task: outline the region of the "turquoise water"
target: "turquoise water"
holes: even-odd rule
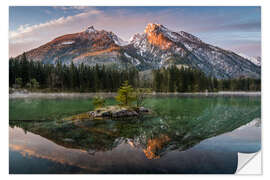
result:
[[[260,97],[243,97],[237,96],[229,97],[211,97],[199,96],[197,97],[155,97],[147,99],[144,106],[150,108],[154,113],[150,116],[132,119],[62,122],[58,120],[71,115],[88,111],[93,109],[91,99],[10,99],[10,173],[141,173],[234,173],[237,167],[237,152],[256,152],[261,148],[260,133],[260,126],[244,126],[261,118],[261,102]],[[117,103],[112,99],[108,99],[107,104],[109,105]]]

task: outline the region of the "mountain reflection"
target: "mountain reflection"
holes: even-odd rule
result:
[[[145,154],[148,159],[153,159],[160,158],[159,151],[161,151],[164,146],[170,141],[170,138],[166,135],[161,134],[159,137],[155,137],[154,139],[149,139],[147,144],[147,148],[143,150]]]
[[[179,99],[175,98],[170,100],[163,98],[164,99],[152,100],[148,105],[156,114],[152,117],[145,117],[141,119],[106,120],[88,121],[64,122],[53,121],[47,122],[30,122],[10,121],[10,127],[20,127],[26,132],[31,132],[41,136],[63,147],[84,150],[93,155],[97,152],[103,152],[110,151],[123,143],[128,144],[133,148],[137,148],[144,153],[147,159],[156,159],[173,150],[183,151],[189,149],[203,140],[212,137],[231,131],[243,125],[260,116],[260,102],[245,98],[244,102],[240,99],[235,100],[229,98],[217,99],[219,98],[209,100],[209,98],[194,100],[184,99]]]

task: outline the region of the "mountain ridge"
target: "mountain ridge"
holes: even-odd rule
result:
[[[66,64],[78,64],[83,63],[89,65],[102,64],[109,65],[113,65],[120,68],[131,67],[135,67],[140,71],[165,67],[172,65],[187,66],[194,68],[199,69],[209,76],[213,76],[219,79],[245,77],[260,78],[261,68],[251,61],[233,52],[205,43],[197,37],[189,33],[182,31],[173,31],[160,24],[149,23],[146,27],[143,33],[137,33],[131,38],[129,43],[124,41],[114,33],[103,30],[97,30],[92,26],[81,32],[60,36],[45,44],[39,47],[26,52],[27,59],[53,64],[59,61]]]

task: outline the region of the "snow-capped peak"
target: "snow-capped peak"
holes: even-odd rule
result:
[[[93,26],[89,26],[85,31],[72,34],[68,34],[58,37],[45,45],[27,52],[27,57],[34,60],[41,61],[45,63],[55,63],[55,59],[69,63],[73,62],[80,63],[86,63],[93,66],[97,63],[116,63],[122,66],[122,56],[126,57],[127,62],[141,70],[155,69],[168,66],[173,64],[182,67],[186,66],[201,70],[208,76],[213,76],[219,79],[235,78],[242,77],[260,78],[261,73],[260,62],[260,58],[251,58],[244,55],[237,55],[234,53],[203,42],[198,38],[188,33],[181,31],[177,31],[171,30],[162,25],[150,23],[145,29],[145,33],[137,34],[133,36],[129,45],[125,46],[128,42],[124,41],[112,32],[103,30],[95,30]],[[85,43],[87,41],[92,43]]]
[[[241,53],[238,53],[238,55],[248,60],[254,64],[258,66],[261,66],[261,57],[257,56],[259,57],[251,57]]]
[[[157,24],[149,23],[145,29],[145,31],[143,31],[147,34],[150,34],[154,32],[155,33],[161,33],[166,37],[172,41],[176,42],[180,42],[184,39],[186,39],[192,42],[201,43],[202,41],[198,38],[190,34],[183,31],[176,32],[171,30],[164,26],[160,24]]]
[[[131,42],[129,43],[133,43],[141,39],[142,37],[143,36],[139,33],[134,34],[129,40]]]
[[[116,36],[112,36],[115,37],[113,39],[116,44],[120,46],[124,46],[129,44],[129,42],[127,41],[125,41],[120,38]]]
[[[170,30],[164,26],[160,24],[157,24],[149,23],[146,27],[144,31],[146,35],[151,37],[152,36],[158,36],[156,35],[161,34],[165,37],[175,42],[178,41],[179,41],[179,37],[176,37],[180,35],[176,35],[178,34]]]
[[[120,46],[123,46],[128,44],[130,42],[127,42],[123,40],[116,35],[112,32],[107,32],[103,30],[114,42],[116,44]],[[87,33],[93,33],[97,34],[98,33],[103,31],[100,31],[96,30],[93,26],[89,26],[85,31]]]
[[[183,31],[179,31],[178,33],[185,38],[193,42],[202,42],[199,38],[193,35]]]
[[[110,32],[110,35],[115,44],[119,45],[120,46],[124,46],[130,43],[128,42],[123,40],[116,35],[114,33]]]
[[[167,31],[171,31],[169,30],[164,26],[160,24],[150,23],[148,24],[147,25],[144,31],[146,34],[149,33],[156,31],[166,32]]]
[[[89,26],[86,30],[85,32],[89,33],[96,32],[96,31],[93,26]]]

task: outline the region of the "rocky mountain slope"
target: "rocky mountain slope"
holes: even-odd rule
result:
[[[250,61],[254,64],[258,66],[261,66],[261,57],[259,56],[255,57],[251,57],[243,54],[237,54],[240,56]]]
[[[237,54],[203,42],[198,38],[186,32],[180,31],[172,31],[159,24],[148,24],[145,29],[144,33],[134,35],[129,43],[127,43],[113,33],[102,30],[96,30],[93,26],[89,27],[83,32],[61,36],[33,50],[26,52],[27,58],[36,61],[40,61],[53,64],[59,61],[66,64],[72,63],[77,64],[83,63],[89,65],[102,64],[114,66],[118,68],[133,66],[142,71],[151,69],[155,69],[169,66],[173,64],[179,67],[191,67],[200,69],[208,75],[220,78],[230,78],[245,77],[260,78],[261,71],[260,67],[244,57],[237,55]]]
[[[172,64],[175,64],[179,66],[188,66],[200,69],[208,75],[214,76],[218,78],[247,77],[251,77],[256,78],[260,77],[260,68],[248,60],[232,52],[204,43],[198,38],[188,33],[182,31],[178,32],[171,31],[162,25],[156,24],[148,24],[143,34],[136,34],[133,38],[130,45],[138,57],[151,68],[158,68]]]
[[[84,63],[89,65],[102,64],[108,65],[111,64],[116,65],[114,64],[120,65],[125,64],[121,60],[121,47],[125,42],[113,33],[102,30],[101,31],[95,30],[93,26],[89,26],[85,31],[77,33],[64,35],[56,38],[48,43],[37,48],[26,52],[27,58],[36,61],[41,61],[44,63],[56,64],[54,63],[59,62],[69,64],[72,62],[76,64]]]

